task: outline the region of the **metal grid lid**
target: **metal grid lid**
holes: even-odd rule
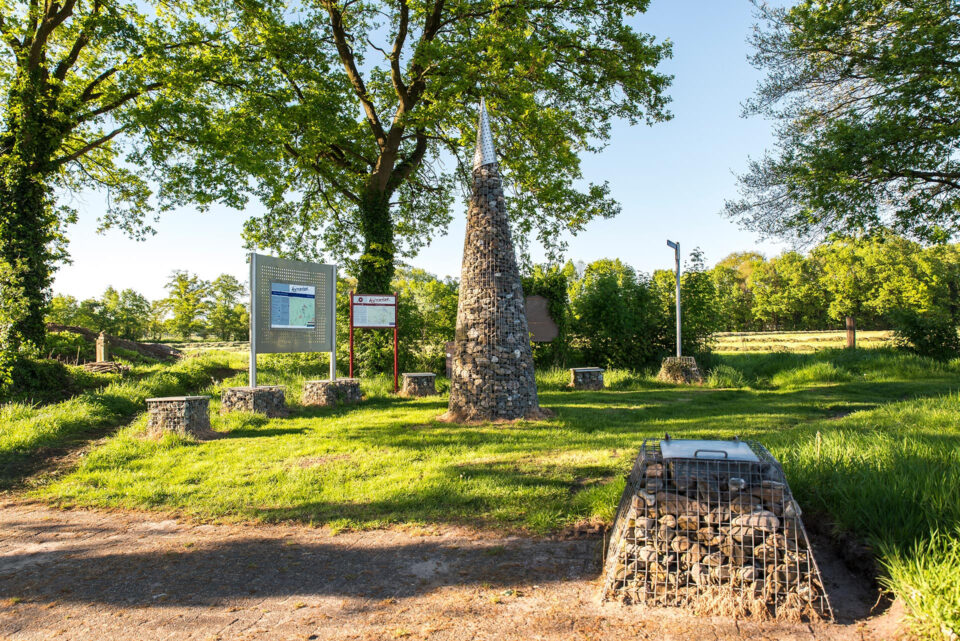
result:
[[[691,459],[724,460],[759,463],[759,459],[747,443],[738,439],[728,440],[672,439],[667,435],[660,443],[661,452],[664,459]]]

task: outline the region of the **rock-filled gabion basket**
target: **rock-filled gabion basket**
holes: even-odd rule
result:
[[[696,361],[694,357],[686,356],[679,356],[677,357],[667,357],[662,362],[661,368],[658,374],[658,380],[664,382],[682,384],[700,384],[704,382],[703,376],[699,369]]]
[[[800,509],[788,486],[781,466],[762,445],[749,441],[692,441],[666,438],[660,442],[645,441],[627,482],[612,532],[604,567],[603,598],[656,606],[688,607],[700,614],[709,614],[793,620],[833,619],[832,611],[800,517]]]

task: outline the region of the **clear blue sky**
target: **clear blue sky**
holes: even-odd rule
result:
[[[674,57],[660,69],[675,76],[671,90],[673,121],[652,126],[615,124],[611,145],[600,154],[584,158],[584,177],[595,182],[607,180],[624,209],[618,218],[592,222],[582,234],[570,240],[569,258],[588,262],[600,258],[619,258],[643,271],[672,267],[672,251],[664,245],[667,238],[680,241],[684,256],[695,246],[704,250],[709,265],[733,251],[753,249],[772,256],[784,248],[776,243],[763,242],[719,215],[724,199],[736,196],[735,172],[742,171],[749,156],[758,156],[772,143],[770,123],[759,118],[741,119],[741,103],[752,94],[760,75],[747,63],[747,40],[753,20],[748,0],[652,0],[650,11],[632,20],[634,28],[674,42]],[[134,288],[152,299],[164,296],[163,285],[173,269],[186,269],[210,280],[225,271],[245,280],[247,272],[241,237],[242,222],[250,213],[220,207],[203,214],[187,208],[166,214],[156,226],[159,234],[138,243],[113,230],[101,236],[95,232],[97,215],[104,208],[104,197],[96,192],[74,197],[71,204],[80,211],[79,222],[69,230],[72,264],[60,268],[53,290],[82,298],[99,296],[106,287]],[[464,228],[463,210],[459,207],[446,237],[439,237],[411,263],[438,275],[459,275]]]

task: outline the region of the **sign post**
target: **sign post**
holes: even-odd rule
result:
[[[354,329],[393,329],[394,365],[394,392],[399,391],[398,352],[398,329],[397,316],[398,292],[391,295],[372,295],[356,294],[351,290],[350,299],[349,344],[350,354],[350,377],[353,378],[354,362]]]
[[[681,357],[681,302],[680,251],[680,247],[679,242],[673,242],[667,239],[667,245],[675,250],[676,284],[676,353],[677,357]]]
[[[330,352],[330,380],[336,380],[336,354],[335,315],[337,266],[295,261],[250,253],[250,342],[249,387],[257,388],[257,354],[265,353]]]

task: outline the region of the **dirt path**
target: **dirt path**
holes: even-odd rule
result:
[[[727,639],[852,640],[891,639],[897,614],[863,619],[872,595],[832,575],[831,563],[821,561],[841,623],[832,625],[776,625],[690,617],[671,610],[654,610],[601,602],[597,599],[601,544],[599,540],[556,541],[494,536],[448,527],[420,532],[391,530],[333,535],[322,529],[292,526],[203,525],[130,512],[64,511],[15,501],[0,504],[0,639],[94,639],[98,641],[170,639],[434,639],[438,640],[497,639],[640,639],[693,641]]]

